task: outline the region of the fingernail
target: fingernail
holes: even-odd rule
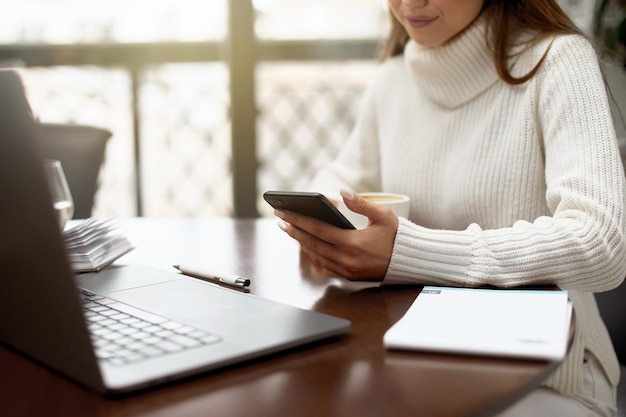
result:
[[[286,222],[285,222],[281,220],[279,221],[278,222],[278,226],[281,230],[285,231],[287,230],[287,226]]]
[[[345,189],[342,189],[341,188],[340,193],[342,196],[343,197],[350,201],[353,201],[355,197],[355,193],[349,190]]]
[[[276,209],[275,211],[274,209],[274,215],[282,219],[286,218],[285,217],[285,212],[281,210]]]

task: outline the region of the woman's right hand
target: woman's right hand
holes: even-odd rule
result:
[[[351,280],[381,281],[384,277],[391,258],[393,245],[399,222],[397,216],[387,207],[369,202],[351,191],[341,191],[343,201],[350,210],[368,217],[369,221],[367,228],[360,230],[350,230],[337,228],[322,221],[290,211],[275,210],[275,214],[282,220],[279,224],[282,230],[300,243],[302,249],[315,264],[338,276]]]

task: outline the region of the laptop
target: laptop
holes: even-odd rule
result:
[[[349,332],[350,322],[343,319],[275,302],[249,294],[216,286],[166,270],[139,266],[112,266],[98,273],[75,275],[71,270],[44,177],[42,164],[34,139],[39,133],[30,111],[18,72],[1,69],[0,74],[0,304],[0,342],[41,364],[95,391],[106,394],[129,393],[181,378],[220,368]],[[122,336],[111,332],[110,326],[125,330]]]

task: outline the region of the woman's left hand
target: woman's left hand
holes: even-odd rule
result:
[[[391,257],[393,245],[398,226],[398,218],[388,207],[370,202],[364,199],[357,194],[349,191],[341,192],[345,204],[351,210],[369,218],[369,225],[364,230],[349,230],[336,227],[319,220],[293,212],[277,210],[273,213],[282,219],[279,223],[280,228],[300,243],[302,250],[319,266],[339,276],[350,280],[381,281],[386,273]]]

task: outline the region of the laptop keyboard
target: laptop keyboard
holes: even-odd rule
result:
[[[205,331],[149,313],[131,306],[97,294],[80,289],[85,314],[98,360],[115,365],[121,365],[138,362],[152,358],[212,344],[221,341],[220,337]]]

